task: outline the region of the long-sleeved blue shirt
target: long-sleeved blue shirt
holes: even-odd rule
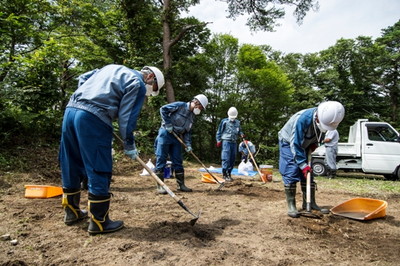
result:
[[[256,152],[256,148],[254,144],[252,142],[248,141],[247,146],[246,148],[246,144],[242,141],[239,146],[238,150],[240,151],[238,152],[242,152],[246,155],[248,155],[248,151],[247,147],[248,147],[251,153],[254,154]]]
[[[232,142],[236,142],[238,138],[238,135],[243,135],[243,133],[241,129],[240,121],[236,119],[232,122],[229,118],[225,118],[223,119],[222,119],[219,125],[216,135],[216,141],[219,142],[223,140],[229,141]]]
[[[163,106],[160,108],[160,112],[162,120],[161,126],[165,128],[172,126],[175,133],[182,136],[184,142],[187,146],[191,146],[191,130],[194,120],[195,114],[189,109],[190,105],[190,102],[175,102]]]
[[[79,78],[78,88],[71,97],[67,107],[72,107],[85,110],[95,115],[104,122],[111,127],[114,120],[118,118],[119,129],[121,136],[124,141],[124,148],[130,150],[134,148],[134,139],[133,132],[136,128],[137,120],[144,102],[146,90],[143,78],[143,74],[140,72],[121,65],[107,65],[100,69],[96,69],[86,73],[82,74]]]
[[[302,110],[293,115],[279,132],[278,134],[279,138],[279,141],[283,141],[290,144],[290,148],[293,155],[295,161],[299,166],[300,169],[306,168],[307,164],[307,158],[306,149],[313,144],[318,144],[318,135],[322,132],[315,126],[314,119],[315,113],[318,108],[311,108]]]

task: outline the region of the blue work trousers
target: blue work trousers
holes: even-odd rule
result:
[[[184,171],[183,167],[182,150],[182,145],[175,136],[163,128],[159,128],[159,133],[155,142],[156,154],[157,159],[156,162],[155,170],[163,172],[167,162],[168,156],[172,162],[172,168],[176,173],[180,173]]]
[[[113,129],[94,115],[86,111],[74,108],[67,108],[65,112],[62,127],[62,133],[59,156],[62,175],[62,184],[64,189],[80,189],[80,183],[84,177],[88,177],[88,189],[89,193],[99,196],[108,196],[112,173],[112,133]]]
[[[301,170],[296,162],[295,162],[293,154],[290,149],[290,144],[286,142],[280,140],[279,145],[279,151],[280,155],[279,160],[279,170],[285,185],[293,184],[303,180],[303,182],[307,182],[306,181]],[[311,175],[311,183],[313,180],[313,175]]]
[[[233,170],[236,158],[237,150],[237,146],[236,142],[232,142],[223,140],[222,143],[221,159],[222,161],[222,169],[226,171],[226,172],[230,174]]]

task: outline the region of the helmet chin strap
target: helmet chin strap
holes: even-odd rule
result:
[[[318,145],[322,144],[321,143],[322,133],[322,131],[319,125],[316,120],[318,119],[315,113],[314,122],[313,120],[314,124],[314,130],[316,137],[317,135]],[[317,126],[320,130],[320,132],[319,137],[316,129],[316,128]]]

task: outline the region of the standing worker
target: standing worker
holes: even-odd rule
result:
[[[174,169],[176,179],[179,191],[186,192],[192,192],[192,190],[185,185],[181,143],[179,141],[172,133],[173,132],[181,137],[186,146],[186,152],[192,152],[191,139],[191,131],[195,115],[199,115],[203,109],[204,111],[208,103],[207,97],[202,94],[198,94],[191,102],[176,102],[165,105],[160,108],[160,111],[162,122],[158,135],[155,142],[156,152],[156,159],[155,174],[164,182],[164,171],[168,157],[168,155],[172,163],[172,169]],[[157,194],[167,194],[164,188],[157,183]]]
[[[62,203],[65,214],[64,221],[68,226],[87,217],[88,212],[79,208],[81,182],[83,177],[88,176],[88,204],[91,215],[88,230],[89,234],[98,234],[112,232],[119,230],[123,227],[123,221],[112,221],[109,217],[110,199],[111,195],[109,191],[112,172],[112,149],[113,129],[112,122],[118,118],[119,130],[124,143],[124,152],[129,158],[136,159],[137,153],[133,132],[136,128],[137,120],[146,96],[157,96],[164,83],[164,77],[161,71],[155,67],[144,67],[140,72],[121,65],[107,65],[100,69],[95,69],[80,76],[78,88],[71,97],[65,111],[62,127],[62,133],[59,156],[62,175],[63,195]]]
[[[237,152],[237,140],[239,135],[244,139],[244,135],[241,129],[240,121],[236,119],[238,114],[238,110],[234,107],[230,107],[227,113],[228,117],[221,120],[216,135],[217,147],[222,147],[221,156],[222,164],[222,168],[223,178],[228,182],[232,182],[233,180],[231,176],[235,161]]]
[[[334,130],[328,130],[323,141],[325,144],[325,151],[326,149],[325,158],[325,163],[328,167],[328,173],[327,177],[331,179],[332,178],[336,177],[336,169],[337,171],[336,163],[336,159],[338,151],[338,147],[339,135],[338,131],[336,129]]]
[[[341,103],[334,101],[328,101],[322,103],[317,107],[302,110],[293,115],[279,132],[279,146],[280,150],[279,169],[283,179],[288,207],[288,215],[293,218],[300,217],[296,207],[296,203],[295,199],[297,182],[301,181],[301,186],[303,194],[303,209],[306,209],[306,182],[307,174],[312,171],[308,163],[308,156],[322,140],[322,133],[328,130],[335,130],[344,117],[345,110]],[[320,208],[315,201],[315,195],[316,185],[311,174],[311,209],[319,211],[323,213],[329,213],[329,210]]]

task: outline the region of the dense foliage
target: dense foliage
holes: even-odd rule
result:
[[[207,111],[197,118],[193,131],[193,145],[195,153],[206,161],[219,162],[219,151],[215,146],[215,134],[220,120],[225,117],[230,106],[236,106],[246,136],[259,146],[258,162],[277,163],[277,132],[291,115],[298,110],[315,106],[323,100],[337,100],[343,103],[346,109],[346,117],[339,129],[344,140],[349,126],[358,118],[385,121],[399,128],[400,58],[400,21],[394,25],[382,30],[382,36],[375,40],[369,37],[361,36],[355,39],[341,39],[328,49],[312,54],[285,54],[271,49],[268,45],[239,45],[237,39],[227,34],[210,36],[205,24],[194,18],[181,18],[179,12],[200,1],[167,1],[170,5],[168,10],[157,1],[143,0],[86,0],[15,0],[0,2],[0,28],[1,32],[0,53],[0,147],[11,147],[41,140],[57,144],[60,134],[60,127],[65,106],[76,87],[79,74],[110,63],[122,64],[138,69],[145,65],[156,65],[163,69],[163,58],[171,59],[166,75],[170,81],[168,89],[173,89],[173,97],[180,101],[190,101],[197,93],[205,93],[210,101]],[[159,96],[148,99],[142,111],[136,132],[138,145],[142,153],[152,154],[154,140],[160,124],[159,107],[169,101],[165,91]],[[249,25],[254,29],[271,30],[276,19],[282,17],[282,10],[271,9],[263,14],[271,20],[249,20]],[[249,9],[241,1],[229,1],[231,18]],[[299,21],[314,4],[311,0],[295,1],[299,7],[297,15]],[[165,58],[163,45],[166,21],[169,28],[170,39],[176,41]],[[249,1],[262,6],[273,1]]]

